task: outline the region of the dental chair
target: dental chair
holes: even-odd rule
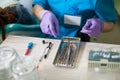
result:
[[[2,40],[3,41],[6,37],[6,36],[10,34],[19,35],[26,36],[41,37],[45,37],[46,35],[42,33],[42,31],[40,29],[39,22],[36,18],[37,23],[35,24],[29,24],[31,25],[27,24],[13,23],[8,24],[4,26],[4,31],[1,27],[0,32]],[[29,13],[33,15],[32,12],[32,5],[31,5],[33,0],[17,0],[26,7]]]
[[[15,35],[27,36],[36,37],[43,37],[44,38],[48,35],[43,34],[40,28],[39,24],[30,25],[22,24],[13,23],[11,24],[7,24],[5,27],[5,32],[4,36],[0,36],[3,37],[7,38],[5,37],[10,34]],[[0,30],[0,34],[2,34],[2,30]],[[3,39],[3,38],[2,37],[2,39]]]

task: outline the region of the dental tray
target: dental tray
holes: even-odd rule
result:
[[[54,65],[58,67],[75,68],[77,65],[78,57],[79,53],[80,43],[80,38],[74,37],[63,37],[62,39],[59,47],[57,53],[53,62]]]

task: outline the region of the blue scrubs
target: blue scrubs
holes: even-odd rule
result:
[[[59,21],[60,25],[60,35],[56,38],[60,39],[64,36],[72,36],[70,37],[76,36],[76,33],[80,30],[81,30],[84,25],[85,24],[87,19],[97,17],[95,18],[99,18],[104,21],[110,21],[115,23],[116,21],[116,13],[114,7],[114,0],[69,0],[71,1],[67,0],[34,0],[33,3],[33,5],[37,4],[41,6],[45,9],[50,10],[54,13]],[[64,24],[64,15],[70,15],[82,17],[82,21],[80,25],[81,26],[79,26]],[[51,38],[53,38],[52,35]]]

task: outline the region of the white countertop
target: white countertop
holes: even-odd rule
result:
[[[53,46],[49,55],[48,58],[43,60],[40,64],[40,80],[120,80],[120,73],[104,72],[105,73],[101,72],[92,72],[88,71],[88,56],[89,50],[100,47],[105,48],[113,47],[120,48],[120,45],[108,44],[97,43],[87,42],[81,42],[81,44],[80,51],[79,51],[81,55],[80,54],[79,59],[80,59],[78,67],[74,68],[75,69],[70,69],[57,67],[53,65],[53,62],[59,46],[60,42],[60,40],[49,39],[41,38],[30,37],[18,36],[9,35],[6,39],[0,46],[9,46],[15,48],[18,53],[18,54],[22,55],[24,54],[27,47],[28,42],[32,41],[34,44],[34,45],[30,53],[34,58],[38,60],[42,54],[46,46],[46,44],[43,44],[42,41],[43,40],[49,41],[53,43]]]

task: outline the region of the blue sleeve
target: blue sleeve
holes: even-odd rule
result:
[[[45,9],[50,9],[48,8],[48,4],[47,0],[34,0],[32,4],[32,6],[36,5],[36,4],[41,6]]]
[[[112,0],[97,0],[95,7],[95,12],[97,16],[98,17],[103,20],[106,21],[110,21],[115,23],[117,21],[117,17],[116,12],[114,5],[114,1]]]

